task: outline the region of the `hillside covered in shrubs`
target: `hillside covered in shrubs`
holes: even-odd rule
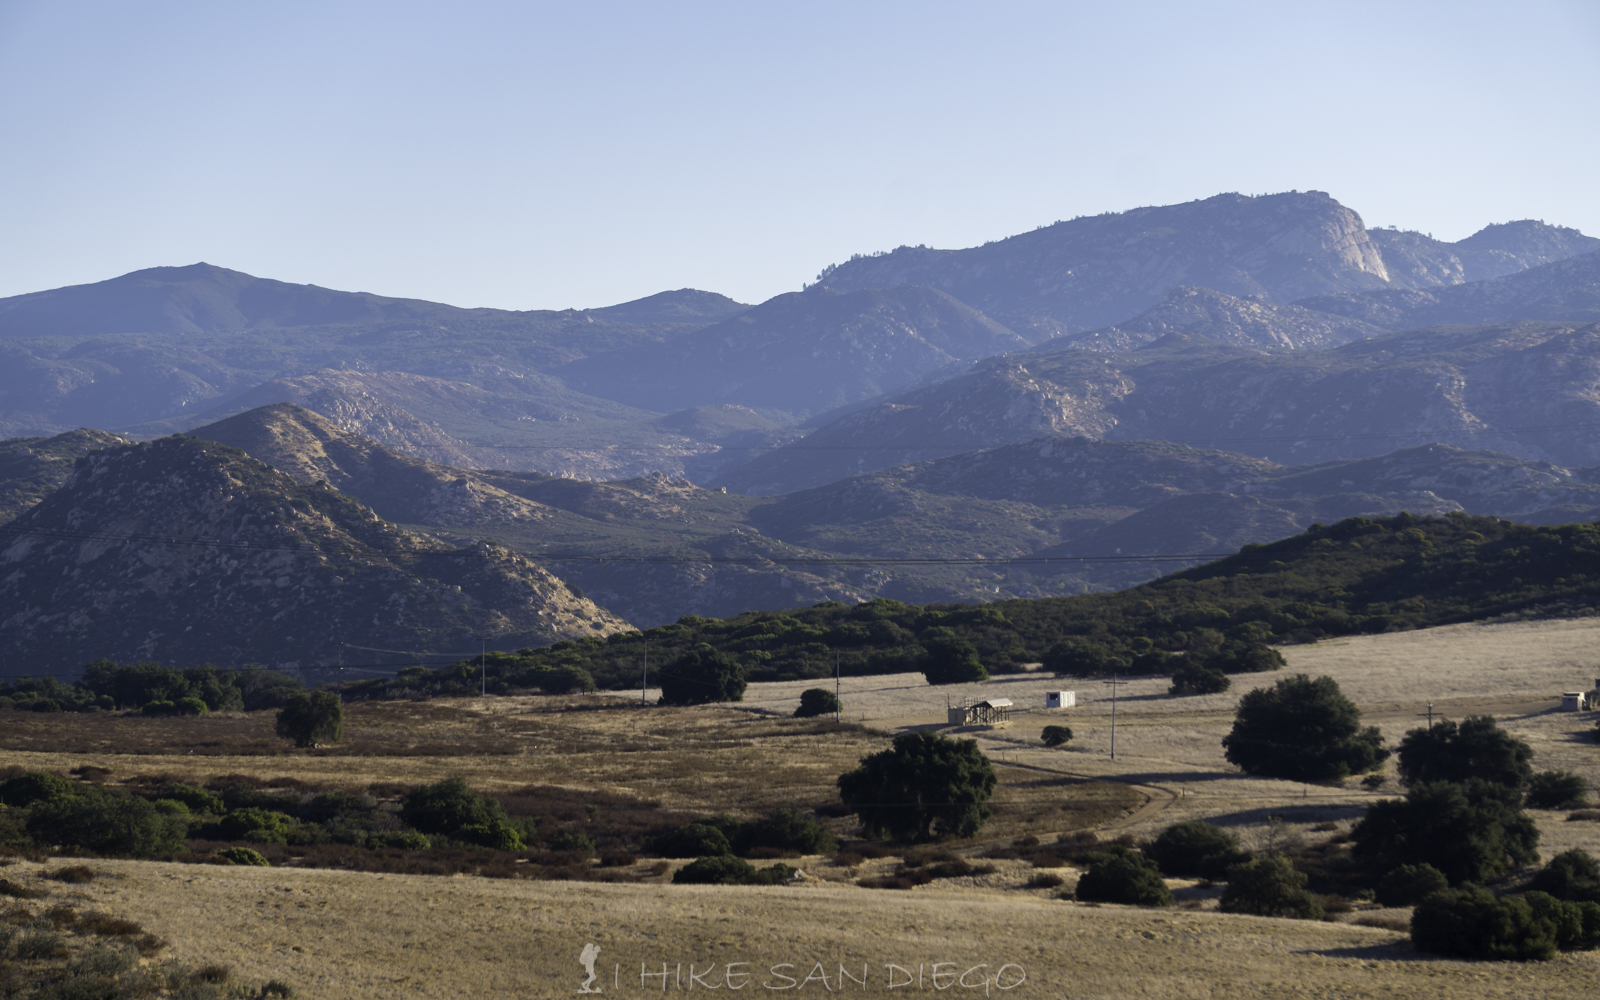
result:
[[[1238,554],[1123,591],[1061,598],[1000,601],[985,605],[909,605],[885,598],[854,605],[829,602],[786,612],[748,612],[725,620],[686,616],[671,625],[488,656],[486,683],[490,691],[638,687],[646,654],[654,687],[682,656],[701,644],[739,660],[749,681],[805,679],[832,675],[837,651],[847,676],[925,670],[930,666],[930,647],[971,650],[990,673],[1006,673],[1034,661],[1063,673],[1089,675],[1112,672],[1172,673],[1172,653],[1202,653],[1221,674],[1276,668],[1268,643],[1309,642],[1332,636],[1386,632],[1502,617],[1592,613],[1600,603],[1600,525],[1531,526],[1465,514],[1420,517],[1404,514],[1386,518],[1351,518],[1272,543],[1245,546]],[[480,681],[478,660],[431,670],[419,666],[355,689],[369,696],[476,693]],[[1185,690],[1205,691],[1217,678],[1191,671],[1183,677]]]

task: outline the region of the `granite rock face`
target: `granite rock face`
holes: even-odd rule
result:
[[[940,289],[1010,325],[1014,316],[1042,316],[1059,324],[1059,332],[1074,333],[1106,326],[1148,310],[1177,286],[1200,286],[1238,297],[1261,297],[1278,304],[1318,294],[1386,287],[1390,280],[1379,248],[1371,241],[1359,215],[1322,192],[1293,192],[1255,197],[1227,194],[1179,205],[1143,208],[1067,221],[969,249],[955,250],[903,247],[888,253],[856,258],[823,271],[818,280],[837,289],[885,288],[901,285],[922,285]]]
[[[1600,426],[1600,326],[1537,322],[1411,331],[1372,337],[1329,350],[1278,353],[1233,349],[1170,335],[1137,351],[1113,353],[1076,349],[1005,356],[981,362],[966,374],[859,410],[724,474],[718,482],[732,490],[765,495],[814,486],[866,471],[1023,441],[1045,434],[1112,440],[1163,440],[1239,452],[1291,465],[1370,456],[1435,442],[1573,467],[1600,464],[1600,437],[1583,430]]]

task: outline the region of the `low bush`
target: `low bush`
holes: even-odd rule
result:
[[[668,858],[700,858],[712,856],[733,855],[733,849],[726,835],[717,827],[697,822],[680,827],[657,836],[652,843],[651,852],[658,856]]]
[[[1172,672],[1169,693],[1177,696],[1221,693],[1227,691],[1231,686],[1231,680],[1223,671],[1200,661],[1191,661],[1187,659]]]
[[[1169,826],[1152,843],[1145,847],[1145,853],[1166,876],[1221,879],[1230,867],[1248,860],[1248,855],[1240,852],[1238,836],[1204,821],[1188,821]]]
[[[1130,852],[1100,855],[1079,880],[1075,893],[1077,900],[1088,902],[1105,902],[1144,906],[1164,907],[1173,905],[1173,897],[1165,885],[1154,862],[1140,855]]]
[[[790,866],[779,864],[758,870],[742,859],[728,855],[699,858],[675,873],[672,882],[678,884],[772,885],[788,880],[796,870]]]
[[[253,849],[240,846],[234,846],[218,851],[217,856],[225,860],[231,865],[247,866],[270,867],[270,862],[261,854]]]
[[[194,814],[208,813],[221,816],[227,811],[221,798],[201,788],[181,783],[169,783],[160,787],[156,793],[146,796],[153,799],[163,799],[181,802]]]
[[[219,823],[219,829],[225,839],[265,843],[287,844],[298,825],[293,818],[281,812],[253,807],[247,807],[234,810],[226,815]]]
[[[1533,878],[1528,885],[1530,889],[1546,893],[1559,900],[1600,902],[1600,862],[1583,849],[1573,849],[1554,856]]]
[[[1452,957],[1491,960],[1548,960],[1557,952],[1555,927],[1550,920],[1539,918],[1525,899],[1513,898],[1499,899],[1487,890],[1471,886],[1434,893],[1420,902],[1412,914],[1411,933],[1412,944],[1420,950]]]
[[[98,791],[35,804],[27,822],[27,830],[37,843],[82,848],[101,854],[145,857],[171,853],[181,849],[188,825],[183,818],[162,813],[145,799]]]
[[[1529,808],[1546,809],[1558,809],[1577,808],[1585,804],[1588,793],[1587,781],[1575,773],[1564,771],[1546,771],[1533,774],[1529,781],[1526,796],[1526,804]]]
[[[1556,947],[1562,951],[1592,950],[1600,946],[1600,903],[1589,901],[1574,902],[1559,899],[1541,891],[1528,891],[1524,897],[1536,918],[1550,922],[1554,929]]]
[[[86,884],[94,881],[101,874],[88,866],[79,864],[67,866],[43,873],[43,877],[69,884]]]
[[[1304,889],[1308,880],[1306,875],[1295,870],[1288,860],[1280,855],[1264,855],[1233,867],[1227,872],[1228,884],[1218,906],[1223,912],[1317,920],[1322,918],[1324,910],[1318,900]]]
[[[450,836],[467,827],[487,826],[497,821],[507,821],[504,807],[492,797],[473,792],[460,777],[453,776],[432,784],[419,786],[404,797],[400,816],[407,824],[426,834]]]
[[[1062,725],[1051,725],[1043,728],[1041,735],[1042,742],[1049,747],[1055,747],[1063,745],[1072,740],[1074,735],[1069,727]]]
[[[812,688],[802,692],[799,705],[793,714],[797,718],[807,718],[833,714],[841,709],[840,702],[833,692],[820,688]]]
[[[495,850],[519,852],[526,850],[527,846],[520,833],[506,818],[498,817],[487,822],[468,825],[455,832],[455,837],[460,840]]]
[[[72,783],[58,776],[44,772],[28,772],[0,783],[0,804],[16,807],[28,807],[37,802],[54,800],[72,795],[75,789]]]
[[[1387,873],[1378,881],[1375,892],[1376,901],[1387,907],[1399,907],[1414,906],[1431,894],[1448,888],[1448,881],[1442,872],[1426,863],[1415,865],[1401,865]]]

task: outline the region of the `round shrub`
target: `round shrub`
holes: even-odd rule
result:
[[[209,713],[209,709],[205,701],[197,697],[183,697],[174,702],[175,714],[184,715],[204,715]]]
[[[1231,866],[1249,859],[1239,851],[1239,839],[1236,835],[1212,824],[1201,821],[1188,821],[1168,826],[1143,852],[1154,862],[1162,873],[1172,877],[1222,878]]]
[[[1231,685],[1231,681],[1223,671],[1210,666],[1203,662],[1187,660],[1172,672],[1169,693],[1173,695],[1195,695],[1221,693],[1227,691]]]
[[[460,777],[453,776],[432,784],[419,786],[404,797],[400,815],[405,823],[426,834],[449,836],[466,827],[486,825],[507,819],[503,806],[495,799],[472,791]]]
[[[1516,898],[1499,899],[1486,890],[1472,886],[1432,894],[1419,903],[1413,913],[1411,925],[1411,941],[1420,950],[1447,956],[1488,960],[1547,960],[1556,953],[1555,926],[1548,920],[1538,919],[1528,901]]]
[[[431,841],[426,835],[416,831],[405,831],[386,834],[382,838],[381,842],[383,846],[407,850],[427,850],[432,846]]]
[[[289,836],[297,824],[292,818],[281,812],[254,807],[231,810],[219,823],[219,828],[225,839],[265,843],[287,844]]]
[[[1073,739],[1073,732],[1069,727],[1061,725],[1053,725],[1044,727],[1041,733],[1041,740],[1048,747],[1062,746]]]
[[[1530,881],[1530,889],[1547,893],[1557,899],[1566,900],[1600,902],[1600,865],[1592,855],[1581,849],[1573,849],[1554,856]]]
[[[225,860],[232,865],[270,867],[269,861],[261,854],[253,849],[240,846],[234,846],[218,851],[217,856]]]
[[[1317,920],[1323,917],[1321,904],[1304,888],[1308,877],[1294,869],[1288,860],[1276,854],[1258,857],[1229,869],[1228,885],[1218,907],[1224,912]]]
[[[1529,808],[1552,809],[1578,808],[1585,804],[1588,793],[1588,785],[1584,778],[1571,772],[1563,771],[1546,771],[1533,774],[1529,780],[1526,796],[1526,804]]]
[[[187,805],[182,802],[171,799],[162,798],[150,800],[153,807],[159,812],[165,815],[172,815],[186,818],[192,815]]]
[[[142,715],[153,717],[163,717],[177,714],[177,707],[174,702],[167,700],[155,700],[145,704],[141,710]]]
[[[73,783],[47,772],[28,772],[0,783],[0,803],[16,807],[27,807],[37,802],[54,800],[72,795],[74,791]]]
[[[1425,864],[1401,865],[1387,873],[1379,880],[1375,889],[1375,899],[1385,907],[1399,907],[1414,906],[1433,893],[1448,888],[1448,881],[1444,874],[1431,865]]]
[[[1133,852],[1103,856],[1093,862],[1078,882],[1075,893],[1077,900],[1088,902],[1105,902],[1144,906],[1164,907],[1173,905],[1173,897],[1165,885],[1154,863]]]
[[[721,829],[702,823],[691,823],[656,837],[652,845],[652,853],[663,858],[699,858],[711,856],[731,855],[733,851],[730,841]]]
[[[835,714],[841,707],[840,702],[833,692],[820,688],[812,688],[802,692],[799,705],[793,714],[794,717],[805,718]]]
[[[455,835],[458,839],[492,849],[504,851],[522,851],[526,849],[526,845],[517,829],[504,818],[497,818],[485,823],[469,825],[458,830]]]
[[[42,698],[33,702],[30,709],[35,712],[46,713],[58,713],[63,711],[62,705],[52,699]]]
[[[672,880],[674,884],[717,884],[740,885],[747,884],[756,876],[754,867],[742,859],[729,855],[718,855],[699,858],[675,873]]]

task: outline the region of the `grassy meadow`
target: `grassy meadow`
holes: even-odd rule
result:
[[[642,708],[637,694],[352,703],[343,743],[295,751],[273,735],[271,713],[165,718],[8,712],[0,720],[0,767],[27,769],[107,768],[103,781],[204,783],[239,775],[273,787],[340,788],[391,798],[398,789],[457,773],[545,824],[584,825],[625,837],[716,811],[751,817],[780,804],[817,809],[842,840],[839,855],[787,859],[808,877],[781,887],[671,886],[671,872],[685,862],[640,857],[593,868],[579,881],[508,856],[474,874],[428,875],[401,862],[364,869],[333,854],[273,845],[274,868],[90,859],[104,877],[74,886],[42,877],[65,860],[15,858],[0,875],[46,894],[28,906],[66,905],[123,915],[165,940],[179,960],[226,962],[246,981],[286,980],[304,997],[569,996],[586,976],[578,955],[587,943],[599,945],[595,984],[614,996],[736,985],[798,989],[898,995],[886,977],[923,976],[921,989],[1036,997],[1459,996],[1592,996],[1600,955],[1574,952],[1543,963],[1463,963],[1416,954],[1404,938],[1406,913],[1358,906],[1313,923],[1220,914],[1208,885],[1171,879],[1178,908],[1151,910],[1061,901],[1077,872],[1039,853],[1059,839],[1148,837],[1178,819],[1204,818],[1234,829],[1250,849],[1305,849],[1342,836],[1382,790],[1248,778],[1225,763],[1220,744],[1239,696],[1276,675],[1240,676],[1227,694],[1172,699],[1162,679],[1138,678],[1117,688],[1115,760],[1109,685],[1023,673],[959,688],[929,688],[917,674],[843,678],[843,720],[789,718],[807,681],[752,685],[740,707]],[[1600,622],[1581,620],[1445,627],[1284,647],[1290,671],[1332,675],[1392,744],[1426,715],[1490,714],[1536,749],[1535,770],[1569,769],[1600,785],[1600,747],[1589,738],[1595,715],[1554,711],[1560,692],[1593,684]],[[942,727],[947,696],[956,701],[1009,696],[1019,708],[1009,728],[970,731],[997,767],[996,816],[974,840],[943,846],[971,870],[901,891],[859,885],[891,878],[907,858],[853,838],[852,819],[839,811],[833,779],[907,727]],[[1574,846],[1600,853],[1600,823],[1536,809],[1543,857]],[[1068,746],[1047,750],[1037,738],[1043,725],[1066,723],[1076,735]],[[1076,689],[1076,709],[1044,711],[1045,690]],[[640,963],[657,973],[665,961],[670,975],[639,982]]]

